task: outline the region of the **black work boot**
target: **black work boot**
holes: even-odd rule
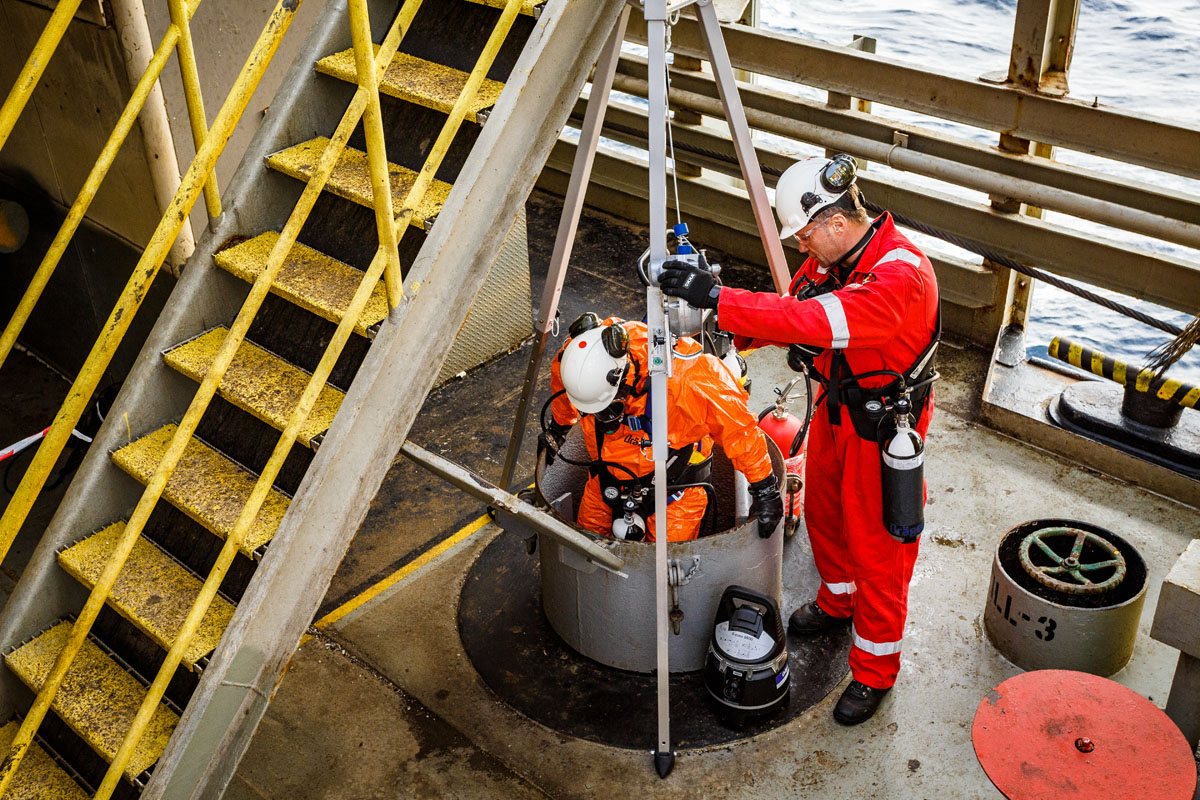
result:
[[[848,622],[850,618],[835,617],[824,611],[816,602],[814,601],[801,605],[789,618],[789,631],[794,634],[801,635],[814,634]]]
[[[853,679],[841,696],[833,711],[834,719],[839,723],[847,726],[860,724],[873,716],[876,712],[881,702],[890,689],[878,689],[870,687]]]

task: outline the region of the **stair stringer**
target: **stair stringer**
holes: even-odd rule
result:
[[[345,0],[335,0],[314,25],[224,194],[225,213],[213,222],[187,263],[126,380],[0,616],[0,647],[5,651],[34,635],[65,614],[77,612],[88,592],[58,565],[56,551],[131,513],[145,488],[112,464],[109,453],[181,416],[197,390],[194,382],[164,365],[161,352],[218,324],[228,324],[245,300],[247,285],[215,265],[212,255],[234,236],[252,236],[265,229],[282,227],[303,186],[266,168],[264,159],[269,153],[336,126],[354,91],[348,85],[319,76],[312,66],[324,55],[351,46]],[[8,669],[0,669],[0,720],[27,708],[32,695]],[[377,35],[381,38],[394,12],[394,0],[368,0]]]
[[[406,298],[384,323],[233,618],[144,793],[145,798],[216,798],[226,787],[300,639],[311,622],[336,569],[409,430],[488,272],[550,152],[598,55],[625,4],[624,0],[553,0],[547,5],[411,271],[410,282],[420,290]]]

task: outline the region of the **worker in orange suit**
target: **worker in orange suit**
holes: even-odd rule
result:
[[[655,525],[651,436],[646,324],[583,314],[570,328],[570,336],[554,360],[551,373],[552,417],[541,444],[555,452],[572,425],[579,421],[592,464],[577,516],[578,523],[590,530],[628,540],[654,541]],[[748,396],[725,364],[704,352],[695,340],[685,337],[675,342],[674,370],[668,382],[668,541],[694,540],[700,534],[709,498],[704,485],[710,482],[712,449],[715,442],[750,484],[752,516],[757,518],[760,536],[769,537],[782,519],[783,507],[763,434],[747,407]]]

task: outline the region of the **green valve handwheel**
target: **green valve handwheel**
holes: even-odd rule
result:
[[[1020,562],[1026,573],[1039,583],[1052,589],[1069,594],[1099,594],[1116,588],[1126,576],[1126,563],[1124,557],[1114,545],[1097,534],[1071,527],[1051,527],[1032,532],[1021,541],[1019,556]]]

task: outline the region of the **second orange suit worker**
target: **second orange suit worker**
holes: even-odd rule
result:
[[[553,419],[547,432],[559,445],[572,425],[579,421],[592,465],[576,519],[581,526],[601,534],[653,541],[655,528],[651,437],[646,324],[611,318],[602,321],[590,312],[571,325],[571,335],[552,363],[551,378]],[[751,485],[751,515],[758,518],[760,536],[770,536],[782,517],[782,506],[764,436],[747,406],[748,396],[725,365],[712,355],[703,354],[700,344],[686,336],[676,342],[673,372],[668,382],[669,448],[668,474],[672,485],[708,482],[714,440]],[[692,540],[699,536],[708,501],[704,488],[692,487],[668,495],[668,541]],[[622,499],[632,493],[638,501],[637,527],[627,531],[621,523],[625,517]]]

